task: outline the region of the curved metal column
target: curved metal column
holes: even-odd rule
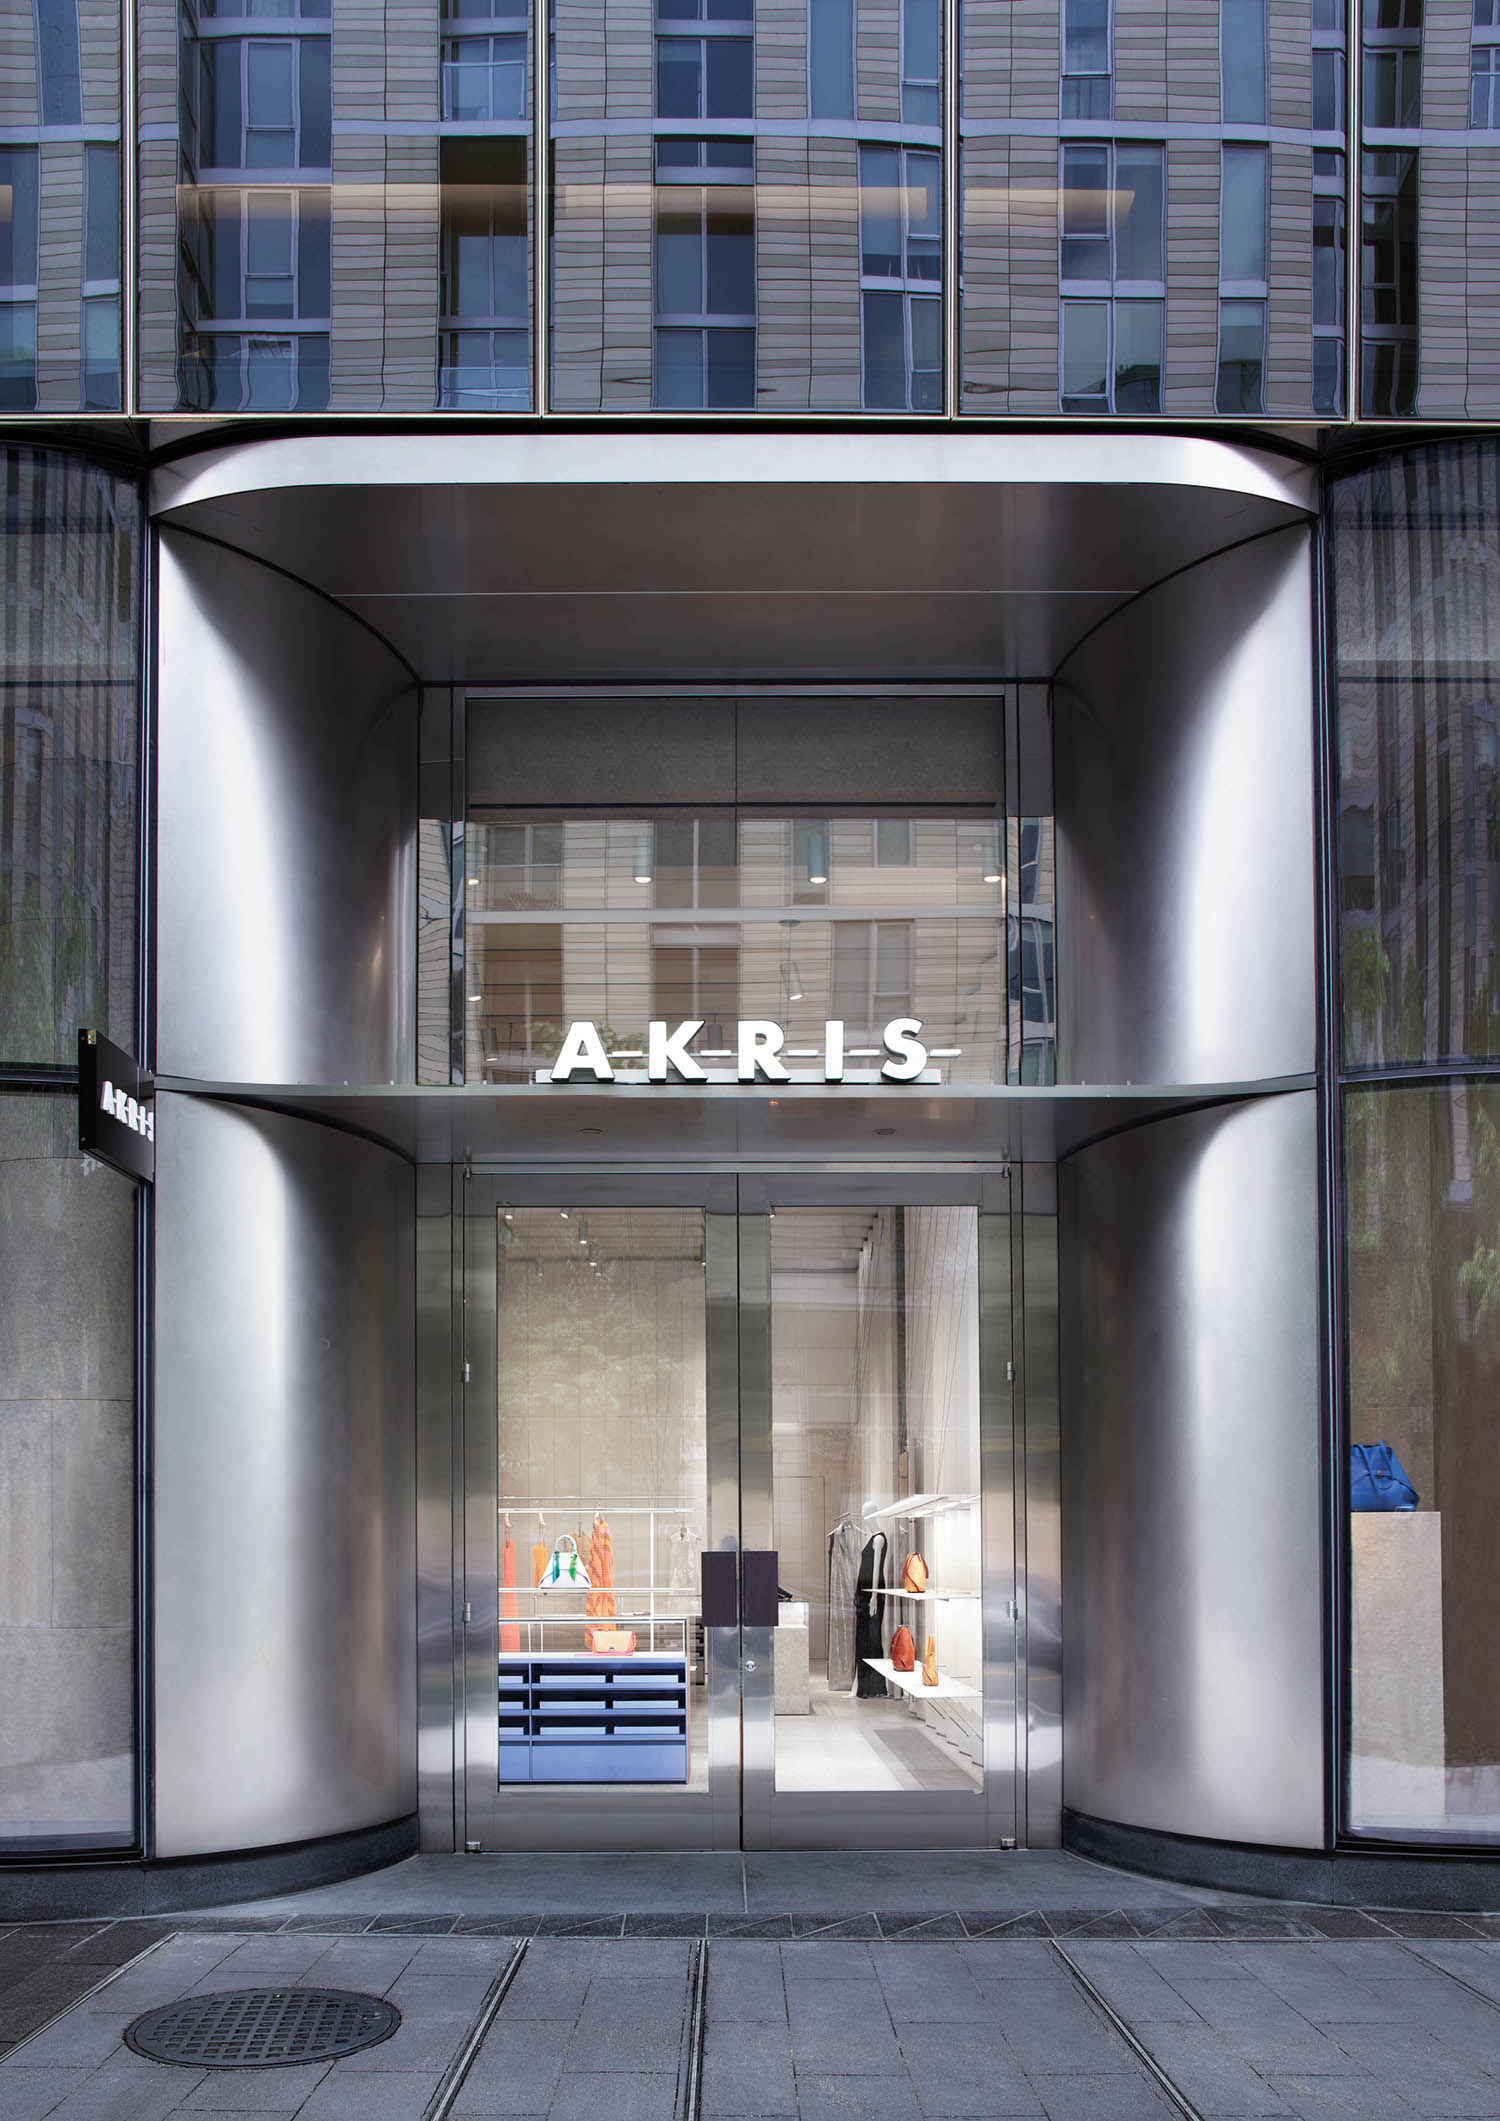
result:
[[[411,1167],[372,1143],[301,1120],[162,1093],[157,1099],[156,1379],[154,1445],[154,1855],[174,1857],[292,1842],[390,1821],[415,1811],[414,1187]]]
[[[1312,1092],[1223,1107],[1139,1127],[1079,1152],[1061,1167],[1063,1578],[1065,1582],[1063,1802],[1071,1812],[1174,1834],[1321,1848],[1324,1828],[1317,1135]]]
[[[408,671],[374,635],[337,606],[270,568],[200,539],[165,528],[159,532],[158,919],[157,1069],[165,1073],[218,1081],[408,1083],[414,1076],[416,697]]]
[[[1063,666],[1054,690],[1057,845],[1058,1081],[1100,1083],[1229,1082],[1303,1073],[1315,1065],[1312,532],[1295,525],[1219,554],[1150,589],[1096,629]]]

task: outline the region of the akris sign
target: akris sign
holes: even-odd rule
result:
[[[700,1047],[696,1055],[687,1050],[705,1029],[705,1020],[688,1020],[672,1026],[662,1019],[648,1023],[646,1048],[607,1051],[597,1027],[591,1020],[570,1022],[552,1068],[537,1071],[538,1082],[755,1083],[940,1082],[940,1071],[928,1065],[931,1058],[955,1058],[959,1048],[929,1049],[921,1042],[922,1020],[901,1016],[884,1025],[879,1046],[846,1046],[844,1021],[826,1020],[821,1047],[787,1047],[784,1027],[768,1019],[740,1020],[735,1027],[735,1045]],[[704,1066],[715,1061],[733,1063],[731,1067]],[[798,1062],[814,1063],[809,1069],[792,1066]]]
[[[99,1034],[83,1028],[78,1035],[79,1103],[79,1149],[126,1175],[148,1183],[154,1179],[154,1090],[132,1057]]]

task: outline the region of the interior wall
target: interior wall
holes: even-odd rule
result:
[[[1096,629],[1062,665],[1054,689],[1057,880],[1058,1081],[1091,1083],[1228,1082],[1306,1072],[1315,1066],[1312,532],[1297,525],[1221,552],[1148,590]]]
[[[277,1845],[401,1819],[416,1809],[414,1333],[414,1171],[398,1157],[367,1140],[302,1120],[158,1091],[153,1458],[155,1855],[172,1857]]]
[[[165,527],[158,532],[157,1069],[210,1081],[385,1083],[415,1079],[417,701],[407,670],[372,633],[327,599],[241,554]]]
[[[1316,1099],[1309,1091],[1219,1107],[1128,1130],[1067,1158],[1060,1171],[1064,1665],[1063,1799],[1067,1809],[1104,1820],[1179,1834],[1294,1847],[1321,1847],[1324,1827],[1323,1584]]]

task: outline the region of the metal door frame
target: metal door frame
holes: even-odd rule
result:
[[[972,1848],[1015,1844],[1018,1814],[1016,1449],[1013,1400],[1010,1171],[1001,1167],[944,1171],[883,1168],[858,1171],[744,1173],[739,1182],[740,1499],[744,1548],[770,1548],[772,1541],[770,1210],[774,1207],[974,1206],[978,1212],[982,1641],[983,1651],[982,1788],[973,1792],[867,1791],[779,1792],[775,1789],[773,1627],[742,1628],[743,1844],[746,1849]]]
[[[486,1849],[776,1849],[1009,1846],[1017,1837],[1019,1783],[1025,1769],[1018,1690],[1018,1523],[1025,1519],[1019,1492],[1013,1398],[1011,1173],[998,1167],[704,1173],[519,1167],[463,1172],[459,1222],[463,1316],[459,1387],[464,1411],[456,1572],[461,1588],[460,1685],[454,1748],[461,1844]],[[505,1204],[521,1207],[700,1207],[705,1217],[708,1548],[768,1549],[772,1530],[770,1208],[969,1205],[979,1210],[979,1274],[983,1788],[973,1792],[779,1792],[774,1787],[773,1628],[741,1626],[705,1629],[708,1789],[499,1785],[496,1670],[499,1636],[498,1440],[496,1422],[497,1211]]]
[[[740,1835],[738,1629],[705,1630],[708,1788],[499,1784],[496,1670],[499,1636],[498,1434],[495,1421],[498,1212],[501,1207],[698,1207],[704,1211],[708,1545],[738,1539],[737,1202],[733,1176],[592,1169],[466,1172],[462,1216],[464,1317],[459,1389],[464,1399],[462,1509],[457,1567],[462,1587],[462,1682],[455,1753],[464,1844],[490,1850],[738,1848]]]

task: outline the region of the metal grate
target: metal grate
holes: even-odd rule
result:
[[[357,1992],[307,1988],[279,1988],[192,1995],[145,2013],[125,2029],[124,2040],[133,2051],[152,2060],[215,2069],[270,2067],[331,2061],[382,2042],[393,2034],[401,2022],[399,2010],[382,1999]]]

